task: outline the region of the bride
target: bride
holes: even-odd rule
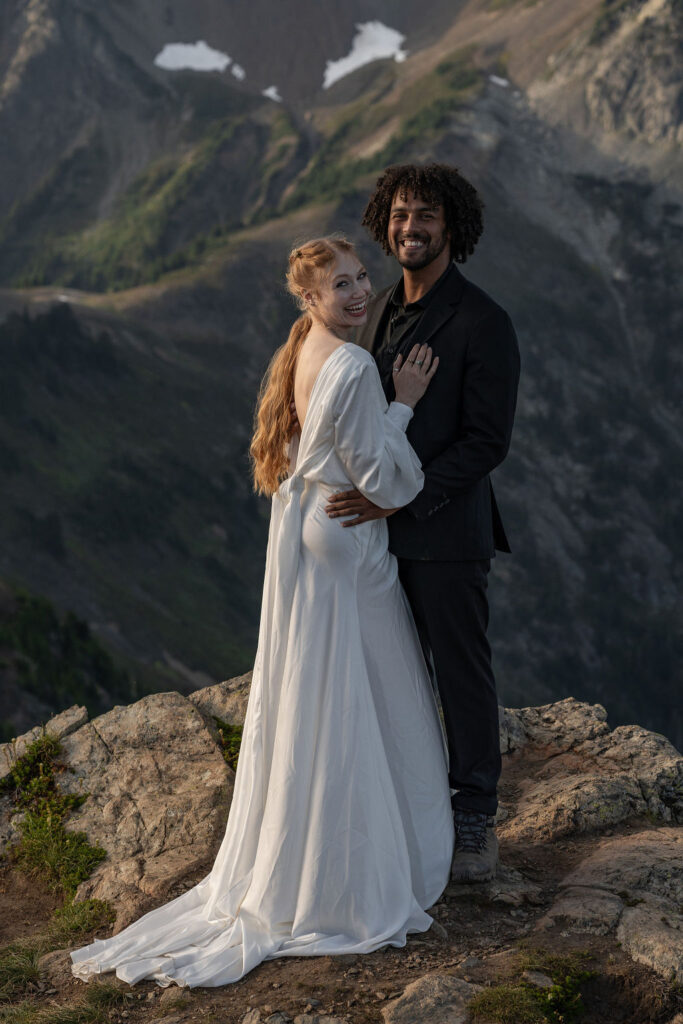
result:
[[[323,238],[306,243],[289,254],[288,286],[304,311],[274,357],[263,384],[251,450],[256,490],[273,496],[258,647],[230,811],[224,838],[211,872],[198,885],[109,938],[71,952],[73,974],[84,981],[109,970],[131,984],[148,977],[161,985],[218,986],[236,981],[265,959],[287,956],[364,953],[385,945],[404,946],[408,933],[428,930],[432,921],[427,912],[448,882],[453,836],[445,747],[433,694],[414,625],[387,544],[387,522],[382,518],[347,530],[323,511],[328,495],[352,485],[382,508],[400,507],[413,499],[424,483],[419,462],[404,434],[413,408],[426,389],[439,361],[424,347],[394,367],[397,400],[387,407],[374,361],[366,351],[346,341],[351,330],[365,321],[370,282],[351,244],[342,238]],[[287,451],[293,392],[301,432]]]

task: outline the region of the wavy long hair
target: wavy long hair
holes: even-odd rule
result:
[[[291,327],[287,341],[276,350],[262,381],[257,403],[253,436],[250,448],[254,488],[258,493],[270,496],[278,489],[280,483],[287,475],[289,466],[288,445],[291,434],[290,404],[294,395],[294,378],[297,360],[302,345],[311,328],[313,321],[304,298],[306,292],[316,293],[323,282],[329,275],[336,259],[342,253],[356,253],[353,244],[343,237],[323,237],[311,240],[293,249],[289,256],[286,279],[288,289],[303,311]]]

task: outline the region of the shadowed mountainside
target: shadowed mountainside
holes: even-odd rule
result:
[[[321,92],[318,64],[289,104],[261,98],[244,54],[225,49],[248,70],[244,83],[227,74],[167,73],[153,66],[154,49],[175,36],[152,31],[154,17],[141,5],[138,43],[93,7],[33,1],[34,35],[3,34],[0,124],[16,145],[14,165],[0,162],[5,207],[0,264],[0,345],[3,355],[0,449],[4,482],[0,572],[78,612],[112,648],[180,685],[247,669],[255,642],[268,508],[250,495],[245,455],[258,380],[293,316],[281,282],[291,240],[339,228],[361,242],[376,288],[395,278],[395,267],[364,239],[358,225],[369,187],[385,163],[406,159],[454,161],[477,184],[486,203],[484,239],[464,271],[510,310],[521,340],[523,372],[513,450],[495,479],[515,552],[494,566],[491,628],[501,692],[507,703],[546,701],[567,694],[608,703],[616,723],[638,720],[682,743],[679,703],[683,641],[680,601],[682,441],[680,315],[675,293],[681,276],[680,123],[681,5],[675,2],[483,3],[433,8],[439,35],[414,35],[377,6],[377,13],[408,34],[406,61],[376,61]],[[72,112],[47,134],[20,132],[35,104],[64,72],[68,54],[79,55]],[[325,59],[343,56],[353,31],[345,21],[336,38]],[[263,54],[271,44],[277,21],[264,29]],[[28,145],[45,158],[37,175]]]

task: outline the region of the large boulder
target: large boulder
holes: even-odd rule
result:
[[[201,689],[189,694],[188,699],[196,706],[211,728],[213,727],[213,715],[233,725],[240,725],[244,722],[252,677],[252,671],[241,676]]]
[[[436,973],[428,974],[408,985],[400,997],[386,1005],[382,1010],[383,1024],[422,1024],[428,1020],[431,1024],[467,1024],[470,1018],[467,1007],[472,998],[481,990],[481,986],[472,984],[448,974]]]
[[[519,796],[514,814],[507,817],[500,826],[500,835],[509,841],[526,843],[552,840],[574,833],[600,832],[628,819],[645,815],[664,823],[683,823],[683,758],[666,738],[636,726],[622,726],[610,731],[605,721],[606,713],[600,705],[591,706],[568,698],[553,705],[509,711],[501,716],[502,738],[512,762],[523,761],[523,771],[519,772]]]
[[[667,978],[683,979],[683,835],[679,829],[661,827],[624,836],[605,839],[562,881],[560,896],[539,924],[541,928],[559,926],[574,933],[613,934],[632,958],[649,966]]]
[[[185,880],[210,869],[222,837],[231,799],[234,776],[194,703],[177,693],[152,694],[127,707],[116,707],[63,739],[64,757],[72,771],[60,776],[60,784],[67,792],[89,792],[89,798],[67,823],[70,829],[85,831],[91,843],[102,846],[109,855],[78,889],[77,898],[95,897],[111,901],[117,912],[116,931],[121,929],[151,905],[170,897]]]

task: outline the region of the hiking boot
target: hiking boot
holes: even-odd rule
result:
[[[451,882],[463,884],[487,882],[495,878],[498,856],[498,842],[493,825],[493,819],[484,814],[456,808],[454,814],[455,838],[454,854],[451,867]]]

